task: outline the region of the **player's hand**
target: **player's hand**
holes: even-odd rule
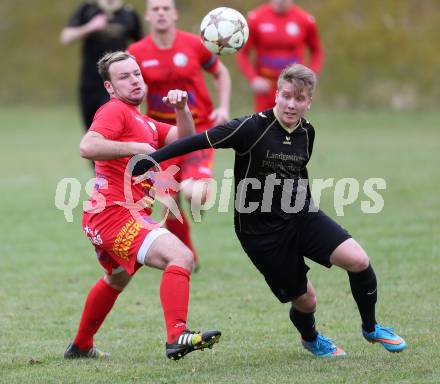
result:
[[[140,153],[145,154],[147,154],[148,155],[153,153],[157,150],[151,146],[151,145],[147,143],[143,145],[145,145],[145,148],[143,152]]]
[[[167,105],[175,109],[183,109],[187,106],[188,95],[186,91],[176,89],[174,90],[170,90],[167,95],[167,96],[162,98],[162,101]]]
[[[128,143],[131,147],[130,146],[131,155],[134,156],[140,154],[150,155],[156,151],[150,144],[143,142],[131,142],[133,143]]]
[[[108,17],[104,14],[99,14],[95,16],[88,22],[87,26],[90,32],[94,32],[102,30],[107,26],[108,22]]]
[[[221,107],[216,109],[210,114],[209,118],[212,122],[213,120],[214,125],[217,125],[225,123],[228,121],[229,121],[229,111],[225,108],[221,108]]]
[[[252,80],[250,85],[253,91],[258,94],[264,94],[269,93],[272,87],[271,83],[268,79],[263,77],[257,76]]]

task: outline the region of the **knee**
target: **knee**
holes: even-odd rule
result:
[[[210,189],[209,183],[201,180],[193,182],[184,185],[181,191],[185,199],[190,202],[192,206],[199,207],[206,203],[209,195]]]
[[[127,275],[128,276],[119,276],[119,274],[114,275],[110,275],[106,274],[104,277],[105,282],[111,287],[115,289],[120,292],[122,292],[131,280],[131,277]]]
[[[182,194],[185,200],[191,202],[193,194],[192,191],[192,189],[188,188],[183,188],[181,191]]]
[[[361,246],[357,242],[352,239],[350,239],[338,247],[333,253],[330,258],[330,262],[334,265],[338,266],[349,272],[360,272],[368,268],[369,262],[368,256]]]
[[[353,250],[354,254],[354,256],[351,264],[349,270],[351,272],[359,272],[363,271],[368,268],[368,267],[370,263],[369,258],[365,251],[360,246]]]
[[[176,251],[174,256],[170,261],[168,264],[172,264],[177,265],[191,272],[193,268],[194,257],[193,253],[190,249],[185,246],[182,246]]]
[[[314,292],[307,292],[307,293],[301,296],[295,300],[292,303],[295,309],[301,312],[306,313],[310,313],[315,312],[317,304],[317,298]]]

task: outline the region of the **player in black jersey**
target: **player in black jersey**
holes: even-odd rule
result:
[[[67,45],[78,40],[83,40],[82,51],[82,66],[80,76],[79,92],[81,111],[86,132],[91,125],[95,113],[98,108],[109,100],[109,96],[103,85],[102,80],[98,73],[96,63],[106,53],[116,51],[125,50],[129,42],[138,40],[142,38],[142,26],[139,16],[131,6],[124,4],[122,0],[90,0],[81,4],[72,15],[66,27],[62,30],[60,38],[62,44]]]
[[[303,258],[310,259],[326,267],[336,265],[347,271],[352,293],[358,307],[362,321],[362,334],[368,341],[381,343],[389,352],[399,352],[406,348],[406,342],[390,328],[383,327],[375,320],[375,308],[377,297],[377,286],[376,277],[367,255],[360,245],[340,226],[315,206],[311,197],[306,166],[312,154],[315,135],[314,128],[303,116],[310,107],[316,80],[314,73],[304,65],[294,64],[284,69],[279,78],[275,105],[273,109],[233,120],[226,124],[217,126],[201,134],[180,140],[153,153],[151,157],[157,162],[195,150],[209,147],[218,148],[233,148],[235,152],[235,230],[244,250],[261,273],[277,298],[283,303],[291,302],[290,319],[301,335],[303,346],[316,356],[342,356],[346,353],[326,337],[318,333],[315,327],[316,296],[312,285],[307,276],[308,267]],[[133,159],[135,176],[147,172],[153,164],[151,159]]]

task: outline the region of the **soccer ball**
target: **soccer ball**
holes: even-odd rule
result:
[[[204,18],[201,24],[201,38],[203,43],[208,50],[219,55],[229,55],[235,53],[244,46],[249,36],[249,29],[246,20],[241,13],[231,8],[225,7],[222,7],[211,10]]]

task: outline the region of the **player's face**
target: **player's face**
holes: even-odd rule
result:
[[[178,17],[177,11],[173,0],[147,0],[147,9],[145,19],[150,25],[151,30],[154,30],[160,32],[165,32],[174,27]]]
[[[112,63],[109,68],[110,81],[105,81],[104,84],[111,97],[117,98],[127,103],[134,105],[140,105],[145,97],[146,93],[146,87],[139,67],[135,60],[130,58],[128,59]]]
[[[293,3],[293,1],[291,0],[271,0],[270,3],[273,9],[278,13],[282,13],[286,12]]]
[[[297,123],[304,115],[310,107],[311,103],[311,97],[307,89],[299,89],[292,83],[288,81],[284,81],[280,89],[277,90],[276,97],[276,103],[275,108],[277,116],[283,124],[289,127],[295,126]]]

